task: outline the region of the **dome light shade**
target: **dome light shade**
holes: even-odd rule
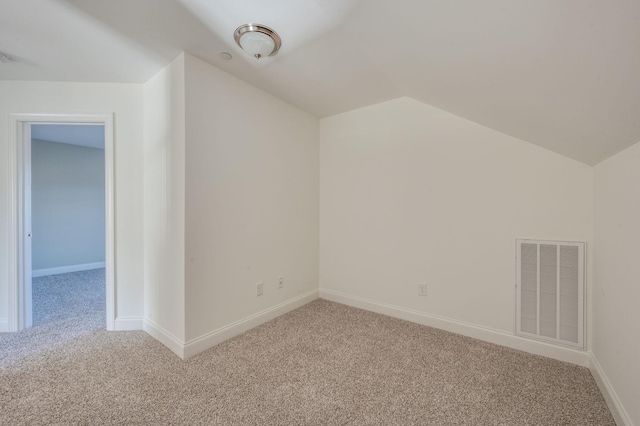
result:
[[[281,39],[275,31],[268,27],[258,24],[249,23],[241,26],[236,29],[234,33],[234,39],[239,46],[248,53],[258,59],[267,56],[274,56],[278,51],[281,45]]]

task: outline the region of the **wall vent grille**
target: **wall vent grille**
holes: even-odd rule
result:
[[[543,340],[584,349],[584,288],[585,242],[564,242],[518,239],[516,245],[517,253],[516,258],[517,266],[516,289],[516,335]]]

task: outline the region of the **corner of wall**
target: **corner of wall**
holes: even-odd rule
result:
[[[170,332],[152,321],[148,318],[144,318],[143,323],[143,330],[168,348],[180,358],[183,360],[185,359],[185,342],[176,337]]]
[[[199,337],[186,342],[171,333],[148,318],[141,320],[143,330],[168,348],[180,358],[185,360],[227,340],[300,307],[318,298],[318,291],[314,290],[267,309],[218,329]]]
[[[184,54],[180,54],[174,61],[144,84],[144,149],[145,153],[144,172],[144,311],[145,318],[143,328],[181,356],[184,333],[184,191],[185,98],[184,89]],[[122,326],[133,327],[137,320],[124,322]]]
[[[590,370],[598,387],[600,390],[615,421],[618,426],[634,426],[634,425],[629,415],[626,411],[616,392],[608,378],[597,359],[595,354],[591,353],[589,365]]]

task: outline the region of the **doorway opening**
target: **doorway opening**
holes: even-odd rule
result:
[[[109,114],[96,115],[38,114],[12,114],[12,131],[10,157],[13,168],[11,175],[11,206],[10,261],[9,316],[9,331],[20,331],[34,325],[34,276],[36,287],[45,284],[45,278],[56,280],[66,274],[71,281],[94,282],[93,291],[97,288],[96,281],[102,280],[103,286],[92,300],[106,306],[106,329],[112,331],[115,327],[114,245],[113,168],[113,117]],[[45,156],[57,155],[51,149],[55,141],[43,142],[42,132],[57,133],[67,131],[67,141],[66,150],[83,151],[79,144],[68,144],[69,129],[85,135],[81,137],[87,143],[87,133],[100,134],[103,146],[101,170],[103,191],[98,195],[85,193],[80,197],[102,197],[101,212],[91,209],[92,220],[101,220],[104,226],[71,228],[80,220],[73,210],[87,208],[81,204],[65,206],[60,199],[66,197],[64,188],[50,189],[46,196],[42,198],[42,188],[34,185],[33,167]],[[66,226],[66,232],[76,233],[78,238],[63,238],[49,247],[39,244],[34,251],[34,238],[40,244],[44,239],[51,239]],[[36,208],[53,214],[46,217],[36,215],[34,224],[33,199],[36,195]],[[35,183],[49,182],[38,170]],[[70,174],[59,164],[54,165],[59,169],[53,173]],[[98,247],[80,246],[88,241],[94,242],[99,241]],[[97,177],[94,171],[91,178],[95,189]],[[59,227],[52,231],[51,222],[56,222]],[[65,254],[60,245],[66,244],[68,250]],[[85,192],[89,186],[84,185]]]
[[[31,124],[31,201],[32,289],[33,326],[64,322],[66,329],[73,320],[74,327],[88,330],[105,328],[105,239],[104,126],[97,124]]]

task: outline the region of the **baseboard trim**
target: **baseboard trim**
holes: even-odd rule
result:
[[[171,333],[155,323],[148,318],[143,318],[143,331],[150,335],[167,347],[179,357],[184,360],[184,344],[181,340],[177,338]]]
[[[75,265],[71,265],[60,267],[41,269],[32,271],[32,277],[38,277],[61,274],[66,273],[82,271],[96,269],[105,268],[106,262],[96,262],[94,263],[81,264]]]
[[[318,298],[318,290],[314,290],[294,298],[245,318],[218,329],[194,339],[188,341],[184,348],[184,359],[191,357],[229,339],[302,306]]]
[[[574,364],[585,367],[589,366],[589,353],[585,351],[560,347],[541,342],[529,340],[509,333],[456,320],[438,316],[354,296],[326,289],[319,289],[320,298],[332,301],[424,325],[463,335],[496,344]]]
[[[618,396],[593,352],[590,358],[590,363],[589,368],[604,398],[615,421],[618,426],[634,426],[632,421],[621,402]]]
[[[8,319],[0,319],[0,332],[9,332],[9,323]]]
[[[119,317],[115,319],[115,324],[114,331],[124,331],[143,330],[143,317]]]

